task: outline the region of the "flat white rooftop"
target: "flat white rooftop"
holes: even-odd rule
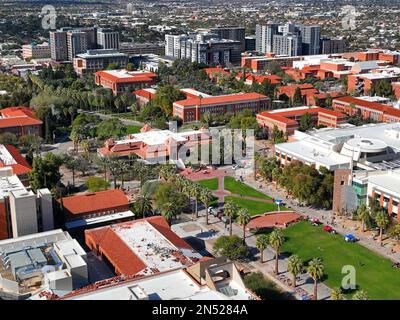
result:
[[[138,287],[146,294],[149,300],[224,300],[229,298],[218,292],[214,291],[207,287],[199,287],[184,270],[176,270],[174,271],[149,277],[135,281],[131,281],[106,288],[98,289],[92,292],[89,292],[68,298],[74,300],[138,300],[137,292]]]
[[[166,141],[171,138],[178,142],[184,142],[187,140],[185,137],[196,134],[200,134],[202,131],[195,131],[195,130],[177,133],[173,132],[169,130],[154,130],[146,132],[135,134],[130,135],[127,139],[115,141],[116,144],[122,144],[142,142],[150,146],[155,146],[165,144]]]
[[[122,225],[117,225],[113,226],[113,230],[120,238],[147,267],[142,273],[147,274],[152,274],[151,268],[157,269],[161,272],[179,268],[183,268],[186,266],[179,260],[179,254],[182,254],[181,250],[174,245],[155,228],[151,224],[144,220],[132,224],[128,226]],[[202,258],[199,254],[197,258]]]
[[[135,214],[131,211],[126,211],[124,212],[120,212],[112,214],[97,217],[84,219],[79,219],[71,221],[65,223],[66,228],[69,229],[93,225],[106,222],[110,222],[116,220],[127,218],[133,218]]]
[[[396,170],[392,171],[387,171],[386,173],[377,175],[370,175],[368,178],[369,183],[371,183],[379,187],[380,188],[385,189],[392,192],[392,193],[396,193],[397,196],[400,197],[400,172],[399,170]]]

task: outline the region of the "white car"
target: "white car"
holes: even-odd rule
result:
[[[239,165],[235,164],[237,165],[233,165],[232,168],[234,170],[235,170],[239,168]]]

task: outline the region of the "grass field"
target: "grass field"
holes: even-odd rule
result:
[[[273,203],[268,203],[257,201],[244,199],[236,197],[225,197],[225,202],[230,201],[231,201],[244,208],[248,209],[251,216],[262,214],[267,212],[278,211],[278,206]],[[281,206],[280,210],[282,211],[287,210],[285,207]]]
[[[139,133],[141,128],[141,126],[129,125],[127,125],[126,128],[127,128],[127,132],[125,133],[129,134],[132,134]]]
[[[285,235],[287,240],[282,249],[282,253],[286,255],[296,254],[300,256],[306,265],[310,259],[316,257],[321,258],[324,264],[325,270],[325,276],[323,280],[330,288],[340,287],[342,279],[345,275],[341,273],[343,266],[348,265],[354,266],[356,273],[356,277],[357,289],[362,289],[367,292],[371,299],[400,299],[400,269],[393,269],[391,261],[378,255],[366,248],[356,243],[346,243],[341,235],[333,235],[324,231],[321,227],[315,227],[307,222],[300,222],[284,230]],[[354,293],[349,293],[348,298]]]
[[[270,197],[245,184],[241,182],[236,180],[232,177],[228,176],[224,177],[224,186],[225,190],[229,191],[233,194],[244,195],[244,196],[260,198],[265,199],[271,199]]]
[[[211,190],[218,190],[218,178],[211,178],[213,179],[209,179],[198,181],[197,182],[198,184],[207,188]]]

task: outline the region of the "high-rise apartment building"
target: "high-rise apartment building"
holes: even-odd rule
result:
[[[301,37],[295,34],[293,34],[287,33],[289,34],[281,35],[275,35],[273,38],[273,51],[276,55],[293,56],[297,56],[302,54],[302,44]]]
[[[75,58],[77,54],[83,53],[87,51],[89,49],[88,44],[88,40],[87,33],[83,32],[79,30],[74,30],[67,32],[67,38],[68,56],[68,60],[71,61]]]
[[[119,32],[115,31],[111,29],[106,29],[102,28],[104,29],[98,29],[97,34],[97,44],[99,49],[114,49],[118,50],[119,48]]]
[[[320,26],[316,25],[297,25],[289,23],[284,25],[273,24],[265,25],[256,25],[256,51],[264,53],[269,53],[286,54],[290,56],[297,55],[311,55],[320,54],[321,50],[320,45]],[[275,49],[274,44],[278,45],[279,47]],[[301,48],[298,47],[300,41]]]
[[[97,27],[88,27],[86,28],[79,28],[75,29],[69,28],[62,28],[59,30],[50,32],[50,38],[51,58],[56,61],[72,61],[76,56],[78,54],[84,53],[88,50],[98,49],[98,43],[100,48],[111,49],[119,49],[119,34],[109,29],[100,29],[98,32]]]
[[[166,35],[166,45],[165,47],[166,55],[169,56],[181,59],[187,59],[193,62],[203,63],[209,65],[218,65],[216,64],[226,65],[230,63],[236,63],[240,62],[241,56],[241,42],[227,39],[220,39],[217,34],[205,32],[194,34],[187,36]]]
[[[256,51],[264,53],[272,53],[273,51],[273,36],[277,34],[278,34],[278,27],[280,27],[276,24],[272,24],[268,25],[256,25]]]
[[[234,26],[228,26],[224,27],[221,27],[213,28],[209,31],[212,33],[217,34],[220,39],[227,39],[241,42],[241,46],[240,48],[241,52],[245,52],[245,29],[244,27]]]
[[[67,36],[67,32],[62,30],[58,30],[56,31],[50,31],[50,40],[51,58],[56,61],[64,61],[68,60],[68,55]]]
[[[313,55],[320,54],[320,36],[321,34],[320,30],[320,26],[316,25],[300,25],[299,28],[302,40],[302,54],[305,55]]]

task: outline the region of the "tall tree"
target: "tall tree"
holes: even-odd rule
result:
[[[206,212],[206,223],[208,226],[209,222],[209,214],[208,209],[210,204],[213,199],[214,198],[212,193],[209,189],[205,188],[202,188],[199,199],[204,204]]]
[[[357,208],[357,215],[362,224],[362,232],[365,232],[365,228],[370,219],[370,213],[368,208],[364,203]]]
[[[293,287],[296,287],[296,280],[297,276],[303,269],[303,262],[299,256],[297,255],[291,255],[288,259],[288,271],[293,275],[293,279],[292,283]]]
[[[318,289],[317,284],[318,286],[318,281],[323,277],[324,273],[324,266],[322,262],[319,258],[313,258],[309,263],[309,265],[307,269],[309,276],[313,279],[314,283],[314,300],[317,300]]]
[[[382,244],[382,242],[383,230],[389,225],[390,221],[388,215],[388,214],[383,211],[379,211],[376,215],[375,220],[376,224],[379,228],[380,229],[379,236],[379,242],[381,246]]]
[[[152,210],[152,203],[151,199],[141,194],[134,204],[135,210],[138,214],[141,214],[143,218],[145,218],[147,213],[150,213]]]
[[[230,230],[230,236],[232,236],[232,223],[236,216],[239,208],[238,207],[235,203],[231,201],[227,201],[224,205],[224,213],[228,218],[229,216]]]
[[[247,208],[240,208],[237,213],[237,223],[242,226],[243,230],[243,244],[247,243],[246,242],[246,227],[249,222],[250,222],[251,218],[250,214]]]
[[[268,247],[269,241],[268,235],[264,234],[259,236],[256,238],[256,246],[257,248],[260,252],[260,262],[263,263],[264,261],[264,250]]]
[[[270,246],[274,249],[275,253],[275,271],[274,269],[275,274],[279,274],[279,264],[278,266],[279,254],[280,250],[285,241],[285,238],[283,232],[279,229],[274,229],[269,236],[269,242]]]

